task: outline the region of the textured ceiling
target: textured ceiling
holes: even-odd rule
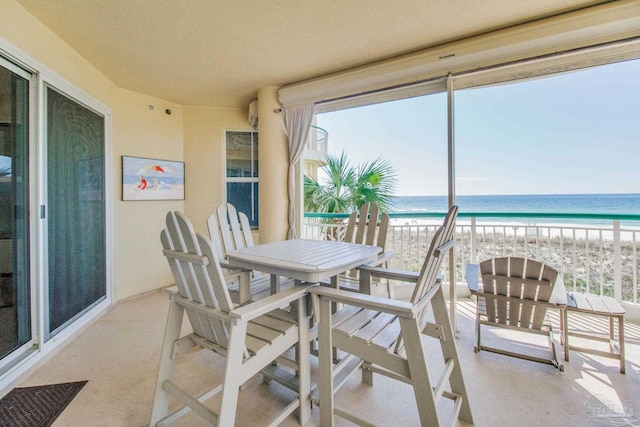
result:
[[[30,12],[120,87],[185,105],[246,106],[260,87],[287,84],[469,36],[601,3],[592,0],[239,0],[17,0]]]

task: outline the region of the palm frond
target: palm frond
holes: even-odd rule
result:
[[[375,202],[380,205],[383,211],[388,211],[392,204],[392,197],[395,192],[397,175],[393,165],[387,160],[382,159],[379,157],[374,160],[360,165],[357,171],[358,181],[354,193],[357,207],[367,202]]]
[[[327,164],[321,168],[327,179],[320,182],[306,175],[304,182],[305,210],[312,212],[340,213],[353,211],[360,208],[366,202],[377,202],[383,211],[388,211],[392,206],[392,199],[395,189],[397,176],[395,170],[390,162],[379,158],[355,167],[350,164],[347,154],[344,151],[337,155],[327,155]]]

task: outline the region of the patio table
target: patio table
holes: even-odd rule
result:
[[[333,285],[337,283],[335,277],[339,274],[361,265],[369,263],[376,260],[381,249],[376,246],[330,241],[297,239],[257,245],[226,253],[230,265],[250,270],[256,270],[271,274],[272,286],[272,293],[277,292],[279,285],[279,276],[289,277],[299,282],[317,283],[330,278]],[[311,398],[309,385],[305,386],[298,383],[298,378],[293,378],[280,370],[276,365],[264,370],[263,374],[268,378],[273,379],[300,393],[308,391],[309,404]],[[302,369],[310,370],[310,346],[297,346],[307,350],[300,351],[296,350],[297,365]],[[309,405],[301,404],[302,415],[301,420],[305,421],[309,419]],[[310,378],[308,372],[301,377]],[[245,284],[248,295],[248,280]]]

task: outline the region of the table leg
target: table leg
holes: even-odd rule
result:
[[[279,275],[273,274],[271,274],[271,293],[272,295],[278,293],[280,290],[280,279]]]
[[[609,316],[609,338],[612,342],[615,338],[614,329],[614,318],[613,316]]]
[[[364,294],[371,295],[371,274],[369,271],[363,270],[364,271],[360,271],[359,284],[359,292]]]
[[[338,289],[340,288],[339,283],[338,276],[332,276],[330,280],[331,282],[331,287]],[[339,362],[340,358],[339,356],[339,352],[337,348],[333,347],[333,351],[332,353],[333,359],[336,363]],[[336,313],[340,308],[336,302],[331,302],[331,313]]]
[[[239,275],[239,283],[238,294],[239,304],[242,305],[248,302],[251,298],[250,291],[250,282],[251,278],[250,277],[251,273],[248,271]]]
[[[561,323],[564,323],[564,357],[566,362],[570,361],[569,360],[569,339],[568,316],[568,311],[570,311],[566,308],[563,310]]]
[[[620,372],[624,375],[626,371],[625,362],[624,335],[624,316],[618,316],[618,337],[619,341],[620,359]]]
[[[309,333],[310,319],[308,315],[307,306],[308,302],[305,297],[305,300],[301,301],[297,304],[298,323],[299,331],[299,342],[296,349],[296,360],[298,364],[300,409],[299,407],[299,421],[302,426],[310,419],[311,402],[310,389],[310,346],[309,348],[310,337]]]

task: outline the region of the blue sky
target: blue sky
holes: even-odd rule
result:
[[[521,194],[640,193],[640,59],[541,79],[492,87],[457,91],[455,97],[456,119],[456,190],[458,195]],[[355,164],[380,157],[390,160],[398,172],[398,195],[447,195],[447,156],[446,93],[421,97],[318,115],[318,125],[329,132],[329,152],[337,153],[344,149]]]

